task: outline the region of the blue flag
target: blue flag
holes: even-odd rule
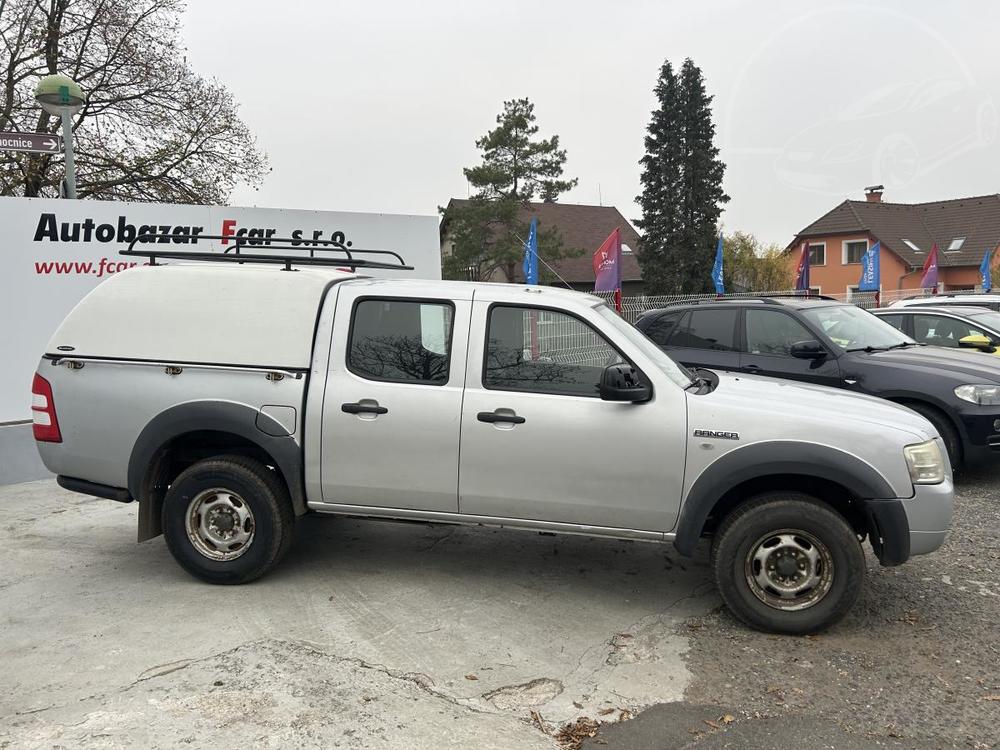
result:
[[[880,290],[880,242],[876,242],[865,254],[862,258],[862,272],[858,288],[859,291],[874,291],[876,292]]]
[[[715,260],[712,272],[712,279],[717,294],[721,295],[725,295],[724,287],[723,268],[724,264],[723,259],[723,237],[721,233],[718,242]]]
[[[538,279],[537,218],[533,217],[531,223],[527,240],[524,245],[524,250],[523,271],[525,279],[525,283],[531,285],[538,285]]]
[[[989,292],[992,288],[991,267],[991,251],[986,251],[980,267],[981,281],[982,290],[985,292]]]

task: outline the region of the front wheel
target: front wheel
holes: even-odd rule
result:
[[[718,589],[730,612],[749,626],[762,631],[789,634],[807,634],[827,628],[845,616],[862,592],[865,569],[865,558],[858,537],[845,519],[819,500],[801,493],[785,492],[758,496],[737,508],[722,521],[713,546],[712,563]]]
[[[262,576],[282,558],[291,543],[294,517],[286,489],[272,471],[258,461],[239,456],[220,456],[200,461],[187,468],[172,482],[164,500],[162,512],[162,526],[168,548],[179,564],[192,575],[209,583],[222,584],[246,583]]]

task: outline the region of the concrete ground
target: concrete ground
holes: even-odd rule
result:
[[[301,521],[293,550],[280,567],[260,582],[241,587],[211,587],[191,579],[172,561],[161,539],[134,544],[136,506],[80,497],[44,480],[0,489],[0,748],[194,747],[489,748],[557,748],[559,729],[574,721],[561,746],[608,750],[861,748],[993,748],[1000,719],[1000,478],[999,469],[967,473],[958,484],[953,530],[942,551],[885,569],[870,558],[865,593],[845,621],[819,636],[796,638],[761,634],[742,627],[721,606],[703,558],[680,560],[669,546],[458,527],[434,527],[313,517]]]
[[[557,742],[544,732],[582,715],[612,718],[654,704],[681,700],[692,678],[683,658],[690,642],[684,622],[719,606],[704,561],[678,561],[668,546],[498,530],[426,526],[310,517],[300,522],[296,543],[281,567],[257,583],[240,587],[213,587],[190,578],[173,562],[161,538],[135,544],[136,507],[65,492],[49,480],[0,488],[0,747],[234,747],[243,745],[366,748],[555,748]]]

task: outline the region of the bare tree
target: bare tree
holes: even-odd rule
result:
[[[183,4],[178,0],[0,0],[0,67],[4,87],[0,103],[0,129],[59,133],[59,119],[41,111],[32,96],[39,77],[60,71],[77,81],[87,93],[87,103],[73,120],[78,196],[104,199],[216,204],[225,202],[240,180],[257,187],[267,170],[266,159],[245,123],[239,118],[233,96],[221,83],[198,76],[188,65],[178,35]],[[0,195],[55,196],[64,173],[61,155],[0,152]]]

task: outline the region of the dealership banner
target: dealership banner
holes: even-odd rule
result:
[[[66,315],[90,290],[111,276],[143,262],[143,258],[117,254],[139,236],[137,247],[145,250],[222,252],[233,247],[235,238],[246,238],[250,251],[265,251],[272,238],[289,238],[305,252],[313,240],[332,240],[349,248],[397,251],[414,271],[370,270],[366,275],[441,278],[438,217],[386,214],[238,207],[180,205],[79,200],[4,198],[0,198],[0,312],[3,316],[0,357],[0,422],[29,419],[31,379],[48,339]],[[110,325],[129,325],[129,311],[124,308]],[[221,241],[200,238],[213,235],[225,236]]]

